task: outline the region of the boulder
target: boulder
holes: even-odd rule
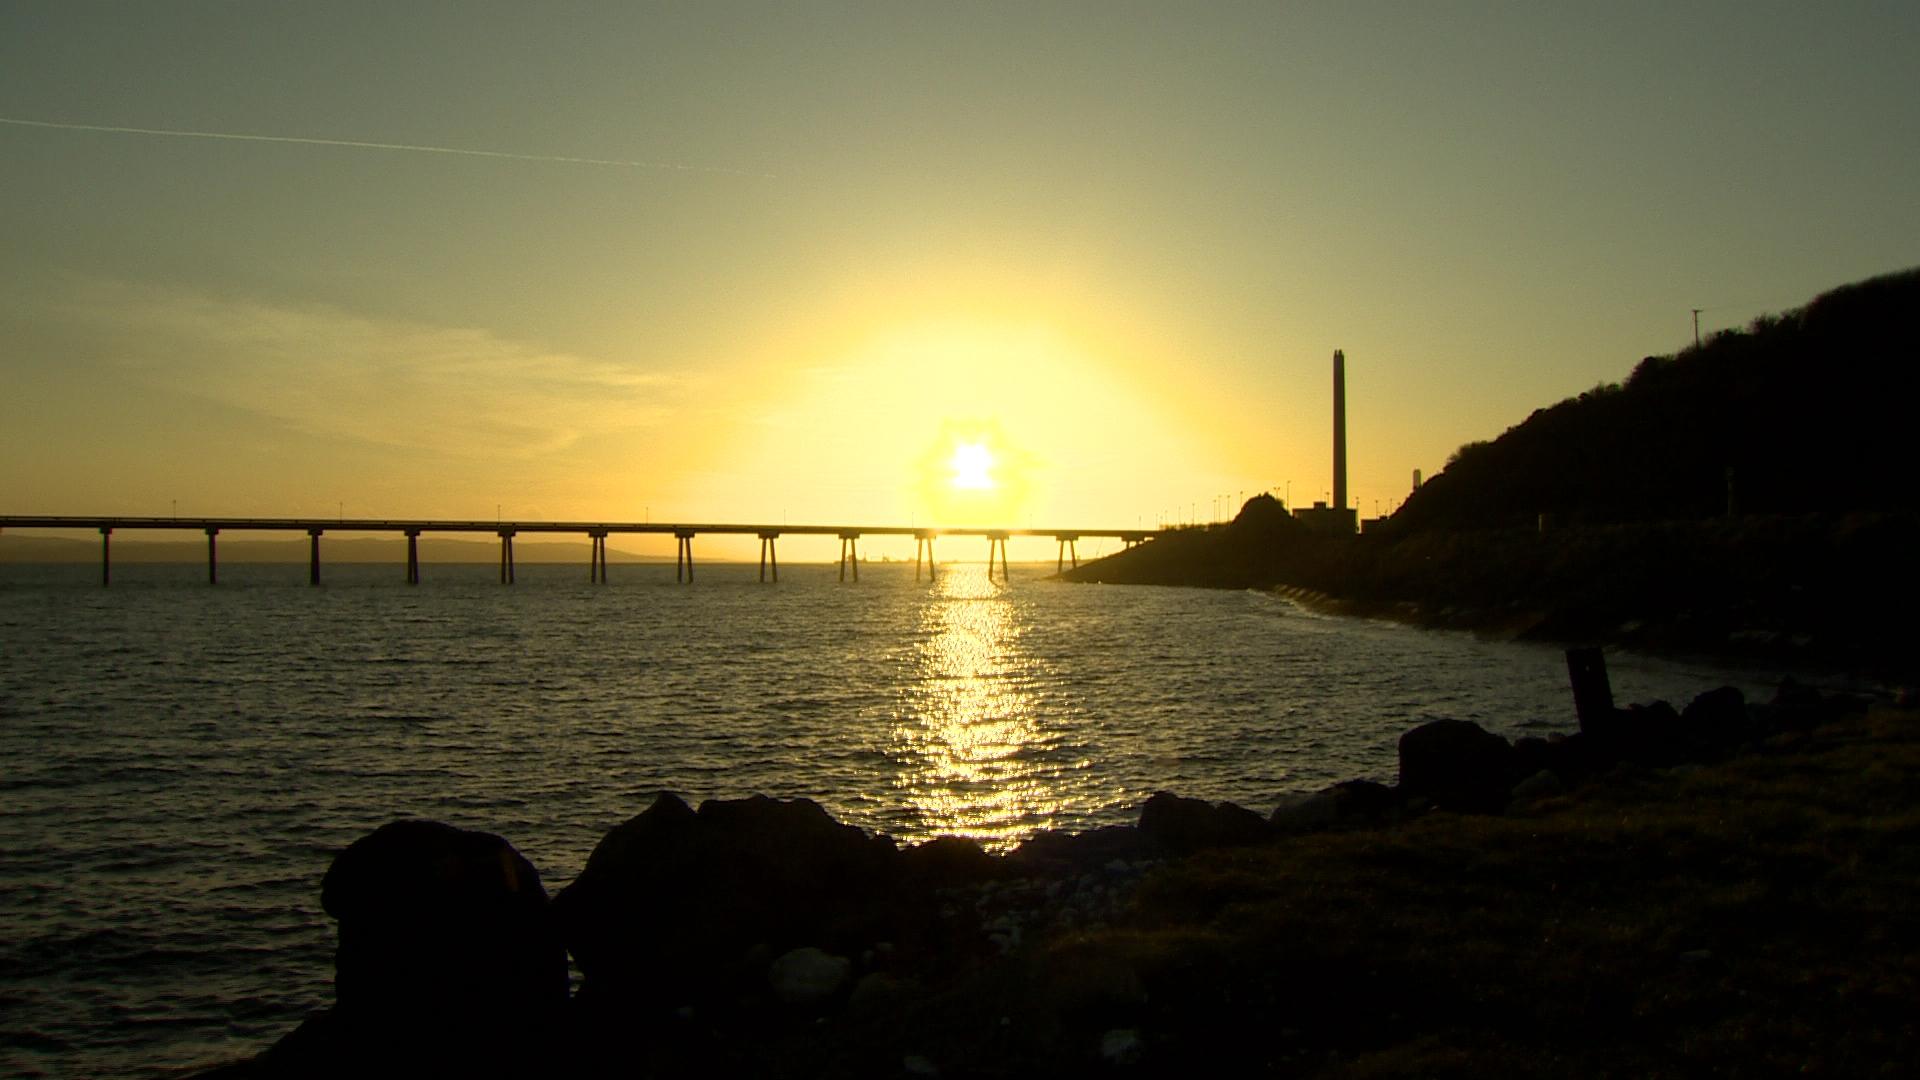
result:
[[[1352,780],[1335,784],[1320,791],[1282,801],[1269,818],[1269,828],[1282,833],[1295,833],[1382,825],[1399,819],[1403,808],[1400,796],[1390,787],[1373,781]]]
[[[944,836],[901,850],[902,872],[908,879],[925,888],[952,888],[973,885],[1002,876],[1003,864],[983,849],[978,842],[968,838]]]
[[[1579,783],[1612,764],[1597,753],[1597,744],[1590,736],[1576,732],[1567,734],[1554,734],[1544,738],[1528,736],[1514,741],[1514,776],[1529,777],[1541,771],[1550,771],[1569,784]]]
[[[1562,795],[1568,791],[1566,783],[1553,771],[1544,769],[1534,773],[1514,786],[1510,794],[1511,802],[1522,803]]]
[[[852,965],[848,958],[833,955],[809,946],[792,950],[776,958],[768,968],[768,981],[775,997],[785,1004],[804,1007],[817,1006],[829,1000],[847,984],[851,975]]]
[[[1135,826],[1111,825],[1076,834],[1049,832],[1036,833],[1006,857],[1007,869],[1016,873],[1053,876],[1088,872],[1115,861],[1130,862],[1154,858],[1164,853]]]
[[[807,799],[777,800],[765,797],[707,801],[695,812],[675,796],[662,793],[646,811],[610,831],[593,852],[581,874],[555,901],[567,944],[585,977],[582,995],[670,1008],[726,993],[751,992],[767,956],[808,944],[849,956],[876,941],[896,939],[898,918],[913,914],[914,905],[900,903],[901,862],[892,841],[834,821],[819,805]]]
[[[1501,737],[1488,732],[1471,721],[1444,719],[1424,723],[1403,735],[1398,744],[1401,790],[1430,799],[1439,808],[1464,812],[1495,813],[1503,808],[1514,780],[1515,761],[1513,748]]]
[[[1681,719],[1690,736],[1701,744],[1702,750],[1711,756],[1721,756],[1753,738],[1755,731],[1747,709],[1744,694],[1736,687],[1725,686],[1700,694],[1681,712]]]
[[[1594,718],[1583,733],[1601,759],[1611,762],[1625,762],[1654,767],[1667,767],[1695,760],[1702,750],[1681,721],[1680,714],[1666,701],[1656,701],[1649,704],[1637,704]]]
[[[334,859],[322,882],[322,907],[338,921],[334,1008],[307,1021],[259,1059],[263,1075],[335,1075],[372,1068],[489,1075],[526,1069],[552,1054],[552,1035],[568,997],[567,960],[538,871],[504,839],[423,819],[389,823],[356,841]]]
[[[501,837],[425,820],[395,821],[354,842],[333,861],[322,881],[322,906],[339,924],[335,987],[338,1006],[344,1010],[445,1008],[466,1015],[489,1013],[511,1015],[565,1003],[568,991],[567,958],[537,869]]]
[[[1257,813],[1229,802],[1211,803],[1162,791],[1151,796],[1142,808],[1138,829],[1143,836],[1171,853],[1184,854],[1207,848],[1253,844],[1271,836],[1266,821]]]

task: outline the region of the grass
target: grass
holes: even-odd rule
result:
[[[1513,818],[1432,817],[1400,830],[1322,837],[1190,860],[1153,880],[1138,911],[1142,961],[1172,973],[1195,967],[1190,945],[1199,930],[1221,943],[1208,972],[1184,990],[1216,985],[1212,1007],[1175,1006],[1172,1029],[1202,1025],[1211,1011],[1296,1017],[1302,1060],[1327,1075],[1564,1074],[1681,1075],[1822,1071],[1865,1077],[1920,1061],[1912,1007],[1920,998],[1920,915],[1913,901],[1920,866],[1920,749],[1911,718],[1888,712],[1854,728],[1828,730],[1795,752],[1673,774],[1631,771]],[[1226,1007],[1225,988],[1253,987],[1263,996],[1250,1009]]]

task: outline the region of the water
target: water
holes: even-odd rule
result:
[[[326,587],[307,587],[304,566],[229,565],[210,589],[199,566],[120,564],[108,590],[84,566],[0,567],[0,1070],[10,1075],[141,1075],[238,1056],[269,1043],[331,997],[331,926],[318,905],[319,880],[334,852],[384,821],[415,814],[504,835],[534,862],[554,890],[577,874],[599,836],[668,789],[692,801],[757,793],[815,798],[839,819],[910,841],[957,832],[1002,850],[1035,831],[1127,822],[1155,789],[1270,809],[1282,795],[1358,776],[1392,780],[1397,736],[1426,718],[1460,716],[1509,735],[1571,729],[1573,721],[1560,650],[1314,615],[1265,593],[1051,584],[1038,568],[1016,567],[1011,587],[987,582],[983,565],[950,565],[931,587],[900,565],[867,565],[860,584],[838,584],[833,566],[785,566],[779,586],[757,584],[754,566],[703,565],[690,588],[661,566],[615,567],[611,586],[588,585],[584,566],[521,566],[517,586],[501,588],[491,566],[428,566],[417,589],[393,566],[328,566]],[[1764,677],[1616,656],[1610,665],[1620,700],[1678,700],[1727,682],[1760,692]]]

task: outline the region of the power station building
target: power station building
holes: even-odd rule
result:
[[[1295,519],[1314,531],[1337,535],[1354,535],[1358,530],[1357,510],[1348,505],[1345,412],[1345,376],[1343,351],[1335,350],[1333,357],[1333,468],[1332,504],[1317,500],[1311,508],[1293,509]]]

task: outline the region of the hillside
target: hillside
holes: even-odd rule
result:
[[[1393,525],[1402,529],[1529,527],[1545,512],[1564,524],[1699,519],[1727,513],[1730,469],[1738,511],[1758,515],[1920,510],[1911,425],[1920,382],[1920,267],[1833,289],[1799,310],[1755,320],[1747,329],[1724,331],[1674,356],[1645,358],[1622,385],[1608,384],[1535,413],[1491,442],[1468,444],[1393,516]]]

